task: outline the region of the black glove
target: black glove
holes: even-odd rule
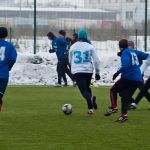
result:
[[[95,80],[100,80],[100,78],[101,78],[99,74],[95,74]]]
[[[50,49],[49,52],[50,53],[54,53],[56,51],[54,49]]]
[[[113,78],[111,79],[115,80],[119,74],[117,71],[113,76]]]
[[[122,53],[122,52],[123,51],[119,52],[118,51],[117,56],[121,57]]]

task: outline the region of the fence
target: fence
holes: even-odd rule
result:
[[[71,36],[75,32],[77,32],[80,28],[84,28],[88,30],[91,40],[98,41],[105,41],[109,40],[114,41],[118,40],[122,38],[127,38],[142,43],[145,41],[142,48],[146,50],[150,50],[149,44],[147,47],[147,36],[150,36],[150,3],[145,0],[73,0],[75,1],[67,0],[57,0],[57,2],[54,0],[0,0],[1,4],[0,9],[0,26],[4,26],[8,27],[10,33],[8,38],[15,41],[15,45],[17,46],[20,44],[18,39],[31,40],[33,44],[34,54],[40,45],[36,40],[45,37],[48,32],[51,31],[57,34],[59,29],[65,29],[67,32],[67,36]],[[137,49],[139,44],[137,42]],[[137,37],[140,37],[137,41]],[[140,38],[144,36],[146,38]]]

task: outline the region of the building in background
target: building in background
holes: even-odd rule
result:
[[[84,6],[87,8],[94,8],[114,11],[118,12],[119,16],[119,19],[122,23],[125,28],[133,27],[136,23],[136,22],[141,23],[144,21],[145,4],[145,0],[84,0]],[[149,13],[148,17],[149,17],[148,19],[150,19],[150,12],[149,10],[148,14]],[[148,6],[150,9],[150,3],[148,0]]]

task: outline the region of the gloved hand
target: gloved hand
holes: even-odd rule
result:
[[[100,78],[101,78],[99,74],[95,74],[95,80],[100,80]]]
[[[111,79],[115,80],[119,74],[117,71],[113,76],[113,78]]]
[[[56,51],[54,49],[50,49],[49,52],[50,53],[54,53]]]
[[[123,51],[119,52],[118,51],[117,56],[121,57],[122,53],[122,52]]]

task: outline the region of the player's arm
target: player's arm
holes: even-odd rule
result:
[[[96,50],[92,49],[91,51],[93,64],[94,64],[95,71],[96,75],[95,73],[95,79],[98,80],[100,79],[100,74],[99,76],[100,72],[100,61],[98,56],[96,52]]]
[[[52,45],[52,47],[49,51],[49,53],[55,53],[56,51],[56,50]]]
[[[141,73],[144,74],[145,70],[150,66],[150,55],[149,55],[145,62],[143,64],[140,69],[141,69]]]
[[[69,57],[68,55],[69,60],[69,64],[71,64],[72,58],[72,48],[70,48],[69,53]]]
[[[9,63],[8,61],[9,71],[10,71],[16,61],[17,57],[17,53],[15,48],[12,44],[10,47],[10,48]]]
[[[117,71],[118,75],[121,73],[122,73],[130,68],[132,63],[130,58],[129,54],[125,53],[123,53],[121,57],[121,68]]]
[[[149,56],[150,54],[146,53],[141,51],[135,50],[135,52],[139,59],[140,58],[142,60],[146,60]]]

